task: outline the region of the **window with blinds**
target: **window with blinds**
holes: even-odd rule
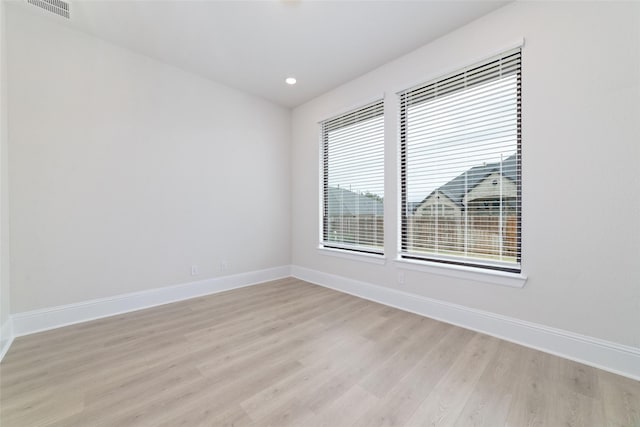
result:
[[[384,130],[383,101],[381,100],[356,110],[332,119],[321,122],[323,185],[322,245],[325,247],[372,253],[382,254],[384,241],[383,223],[384,175]]]
[[[400,93],[401,191],[401,257],[515,272],[521,272],[521,51],[516,49],[415,88]]]

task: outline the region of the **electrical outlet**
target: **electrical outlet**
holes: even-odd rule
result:
[[[224,260],[223,259],[220,263],[220,271],[223,272],[227,271],[229,267],[229,265],[228,261]]]
[[[403,285],[405,282],[405,274],[403,271],[399,271],[401,272],[398,272],[397,279],[399,285]]]
[[[191,275],[194,276],[198,275],[199,273],[199,269],[197,265],[192,265],[191,268]]]

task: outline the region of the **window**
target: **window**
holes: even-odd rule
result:
[[[324,247],[382,254],[384,238],[383,227],[384,175],[384,132],[383,101],[381,100],[367,106],[321,123],[323,174],[323,188],[322,243]]]
[[[521,51],[516,49],[418,87],[400,93],[401,193],[402,204],[401,257],[405,258],[494,269],[519,273],[521,261]]]

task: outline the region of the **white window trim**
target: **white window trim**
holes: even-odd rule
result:
[[[442,276],[474,281],[487,283],[517,288],[523,288],[527,280],[527,276],[523,273],[514,273],[475,267],[440,263],[423,260],[411,260],[403,258],[397,258],[395,261],[399,269],[412,270],[434,274]]]
[[[320,254],[342,257],[348,259],[375,263],[376,264],[386,264],[386,259],[385,250],[386,234],[383,239],[383,244],[380,254],[364,252],[360,252],[356,249],[352,250],[330,247],[325,247],[323,223],[324,191],[323,145],[324,141],[321,132],[323,122],[329,120],[339,117],[360,108],[365,105],[381,101],[383,104],[383,124],[385,131],[385,149],[386,151],[387,113],[388,104],[385,91],[381,95],[373,96],[350,107],[343,109],[328,115],[324,118],[317,121],[317,127],[319,136],[318,141],[318,165],[319,163],[317,189],[318,187],[318,218],[317,218],[319,245],[317,249]],[[385,157],[385,174],[386,172],[386,155]],[[385,190],[386,188],[386,174],[385,176]],[[383,207],[387,204],[383,202]]]
[[[322,221],[323,209],[323,181],[324,177],[323,162],[323,142],[321,132],[322,122],[338,117],[356,109],[363,105],[370,104],[379,100],[383,100],[384,104],[385,118],[385,130],[386,128],[386,112],[388,107],[384,92],[380,94],[373,95],[358,102],[346,108],[329,113],[325,113],[321,118],[316,120],[316,125],[317,129],[316,134],[319,135],[318,140],[318,166],[319,164],[317,179],[318,208],[317,212],[318,216],[317,223],[318,227],[317,232],[320,244],[319,249],[325,249],[322,243],[323,237],[323,225]],[[331,251],[337,251],[341,253],[350,253],[350,251],[334,249],[327,249]]]
[[[318,119],[316,119],[317,125],[321,126],[322,122],[324,122],[341,116],[358,109],[365,105],[371,104],[381,100],[385,100],[385,92],[381,92],[371,96],[372,97],[364,98],[359,102],[355,103],[348,107],[329,113],[325,114]],[[385,106],[386,109],[386,103]]]
[[[478,63],[498,55],[507,51],[519,48],[524,48],[525,42],[524,36],[514,40],[510,43],[505,43],[499,47],[486,51],[479,55],[469,56],[466,60],[462,60],[451,65],[444,67],[420,77],[420,79],[408,81],[403,84],[399,84],[392,89],[391,92],[397,95],[409,89],[420,86],[429,81],[434,80],[441,76],[454,73],[466,67],[470,64]]]
[[[420,259],[405,258],[402,249],[402,199],[401,156],[402,146],[400,134],[400,120],[396,124],[396,163],[395,167],[396,179],[396,228],[397,232],[396,247],[396,256],[395,261],[398,268],[424,272],[450,277],[517,288],[524,288],[527,278],[522,267],[522,256],[520,262],[520,272],[513,272],[494,270],[489,268],[443,263]],[[478,56],[473,60],[464,62],[460,65],[446,68],[442,71],[431,73],[428,79],[423,78],[410,84],[399,85],[391,91],[397,96],[410,89],[424,85],[426,81],[434,80],[443,75],[453,73],[471,64],[478,63],[513,49],[524,49],[525,40],[523,36],[510,43],[506,43],[501,47]],[[385,114],[390,110],[385,104]],[[400,108],[396,103],[398,109],[395,114],[399,114]],[[521,63],[521,69],[525,66]]]
[[[317,248],[317,252],[322,255],[337,257],[354,261],[365,262],[380,265],[385,265],[387,260],[383,254],[378,254],[354,251],[343,249],[325,247],[324,245],[320,244]]]

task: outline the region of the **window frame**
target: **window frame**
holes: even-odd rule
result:
[[[384,189],[385,149],[385,105],[384,96],[379,96],[356,106],[318,122],[319,128],[319,156],[320,160],[319,169],[320,189],[319,212],[319,243],[318,248],[322,254],[366,261],[376,263],[384,263],[385,256],[384,209],[384,199],[382,203],[382,215],[380,216],[382,233],[381,244],[380,248],[340,242],[332,242],[326,239],[330,220],[328,213],[329,184],[327,167],[329,160],[327,146],[328,142],[327,137],[329,132],[325,130],[325,124],[347,118],[367,109],[378,109],[378,113],[367,116],[362,120],[357,120],[352,123],[346,124],[345,127],[378,117],[382,119],[382,184]]]
[[[398,248],[398,255],[396,260],[400,266],[419,270],[424,266],[430,272],[437,272],[443,269],[454,269],[453,273],[443,275],[458,277],[470,272],[475,275],[488,273],[492,276],[503,276],[515,278],[518,287],[524,284],[525,277],[522,273],[522,43],[482,60],[476,61],[465,67],[458,67],[455,71],[441,75],[428,81],[397,92],[398,118],[398,165],[399,189]],[[404,96],[413,91],[423,90],[432,85],[485,66],[495,60],[504,58],[511,55],[518,55],[518,65],[516,74],[516,149],[517,195],[515,206],[517,213],[517,237],[516,262],[509,265],[501,264],[476,258],[467,258],[460,256],[451,257],[426,253],[417,255],[408,251],[409,241],[409,206],[407,186],[407,115],[410,104],[405,101]]]

